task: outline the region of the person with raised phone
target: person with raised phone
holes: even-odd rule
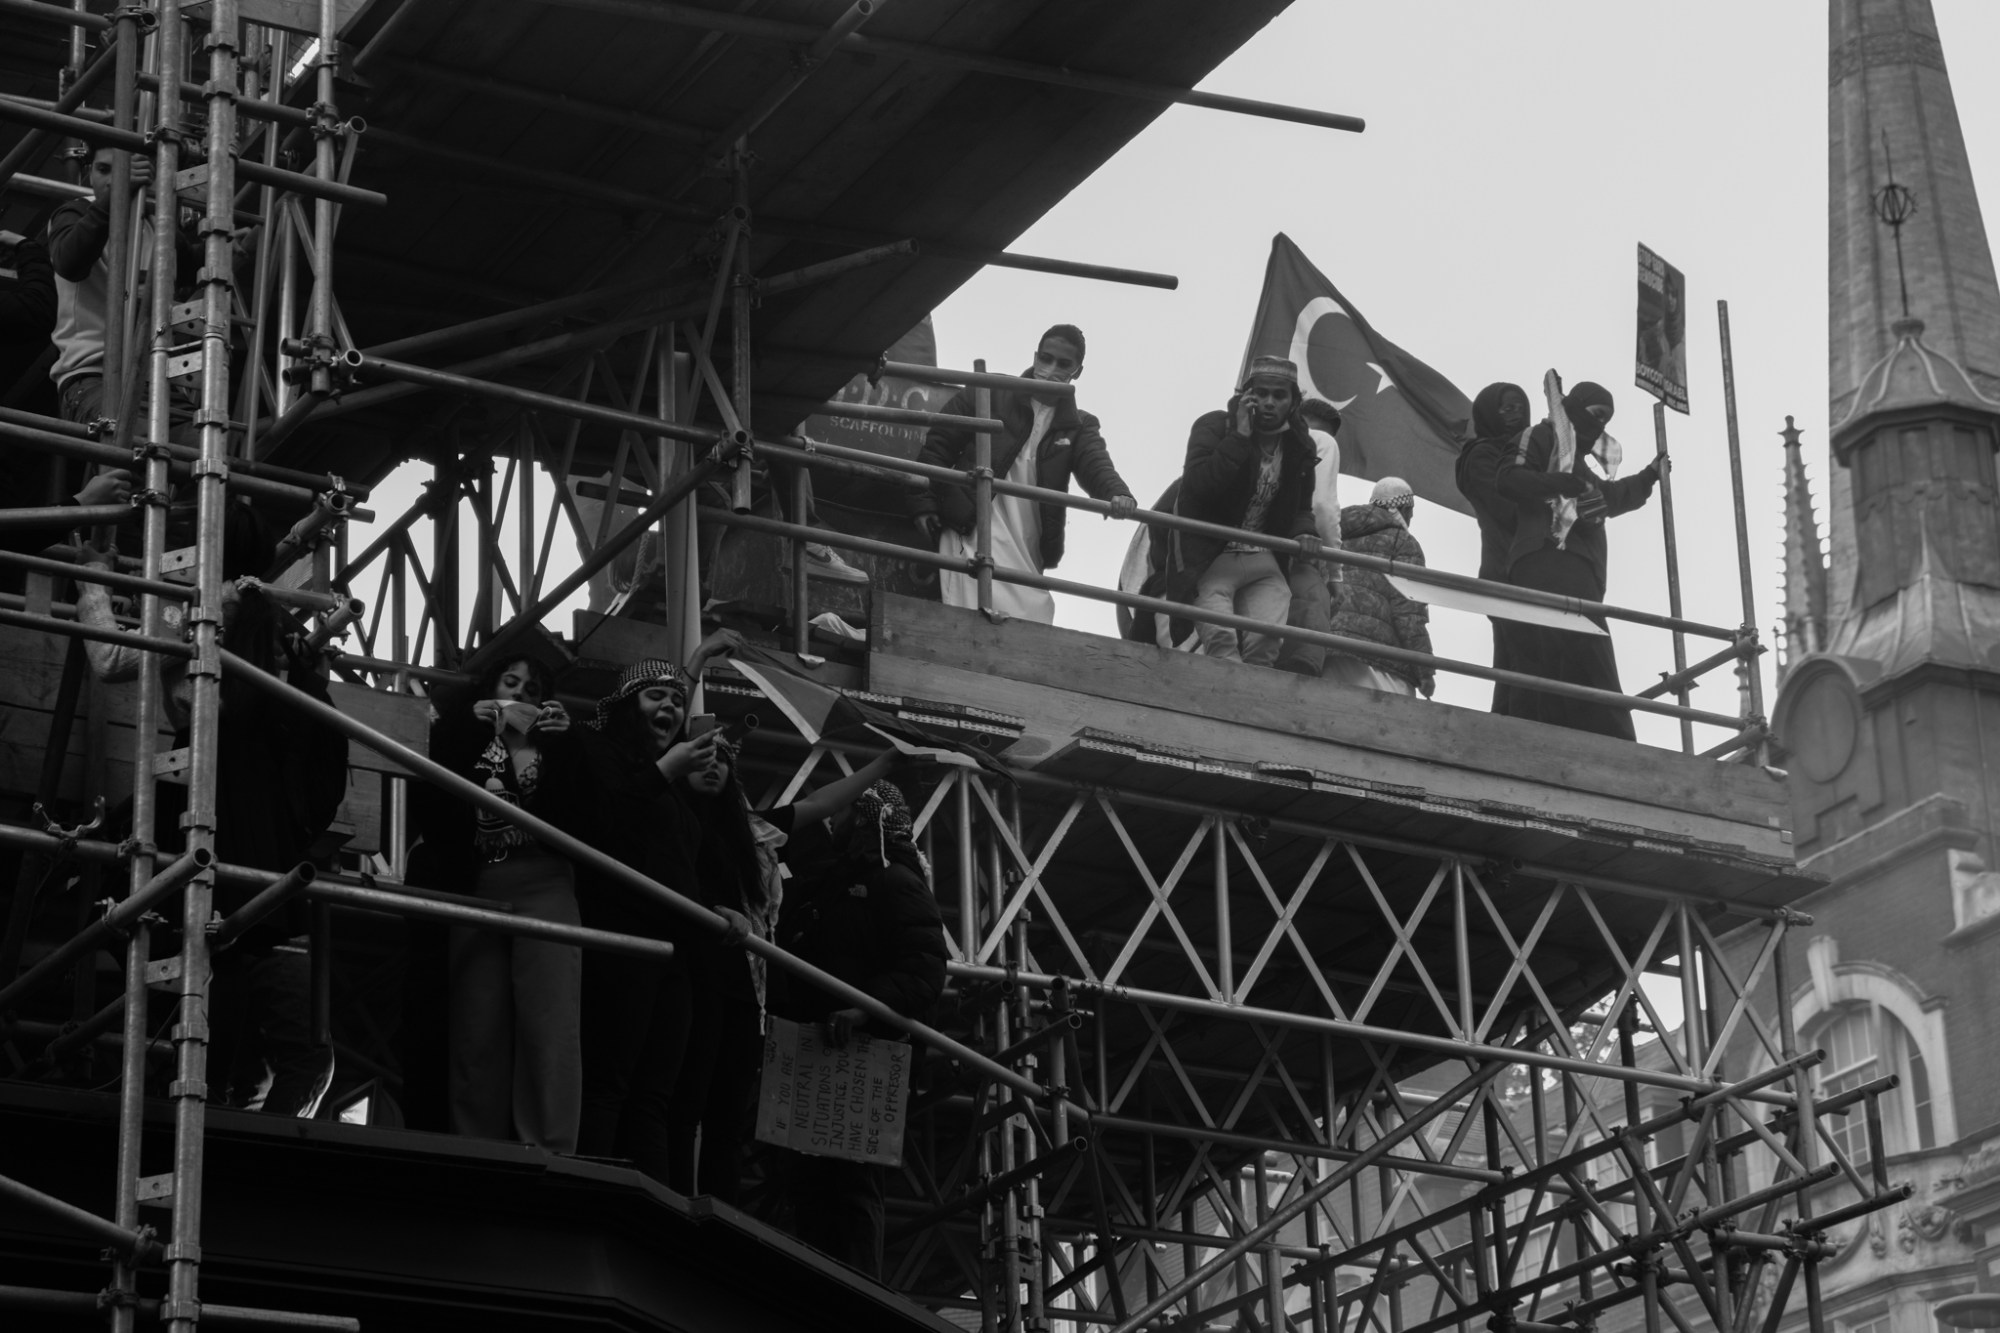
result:
[[[1138,504],[1110,458],[1096,417],[1077,408],[1075,396],[1005,388],[991,390],[990,415],[1006,428],[992,439],[991,467],[995,477],[1022,485],[1067,492],[1073,476],[1093,498],[1109,502],[1114,517],[1128,517]],[[992,500],[991,549],[996,568],[1041,573],[1060,564],[1065,548],[1066,507],[997,493]],[[971,486],[935,479],[913,502],[912,518],[925,542],[946,555],[969,560],[976,552],[977,515]],[[1025,379],[1057,384],[1071,384],[1083,373],[1085,337],[1074,325],[1058,324],[1043,334]],[[976,432],[962,424],[931,426],[917,461],[960,470],[974,467]],[[1053,624],[1055,605],[1048,591],[995,579],[992,609],[1006,615]],[[949,606],[977,608],[977,580],[971,573],[940,571],[941,599]],[[978,417],[976,390],[967,387],[952,397],[942,411],[948,416]]]
[[[688,1050],[693,1008],[687,952],[704,930],[690,915],[622,881],[587,872],[579,882],[579,904],[585,926],[671,942],[679,953],[672,962],[594,950],[585,960],[581,1029],[583,1105],[577,1152],[587,1156],[628,1159],[663,1184],[682,1178],[673,1115],[675,1091]],[[583,765],[579,799],[589,807],[592,845],[692,902],[701,901],[697,859],[703,830],[685,800],[682,779],[718,766],[721,732],[711,727],[698,736],[689,734],[689,696],[708,659],[742,642],[731,632],[721,631],[703,640],[684,669],[664,659],[641,660],[621,672],[613,693],[599,700],[595,718],[579,731]],[[740,940],[745,929],[740,916],[730,923],[730,937]]]
[[[1191,430],[1176,505],[1181,517],[1296,540],[1310,558],[1322,545],[1313,508],[1317,454],[1308,423],[1336,431],[1340,415],[1331,405],[1302,397],[1296,364],[1276,355],[1257,355],[1225,409],[1198,417]],[[1170,596],[1206,611],[1231,614],[1278,626],[1290,623],[1321,629],[1326,624],[1328,588],[1315,563],[1251,543],[1176,531],[1168,581]],[[1196,631],[1202,653],[1264,666],[1279,665],[1282,638],[1199,622]],[[1317,661],[1303,664],[1308,674],[1317,674]],[[1295,598],[1313,603],[1297,608]]]
[[[576,1151],[581,1110],[580,1013],[583,962],[577,946],[454,926],[448,942],[449,1111],[453,1131],[473,1137],[518,1141],[560,1152]],[[587,835],[586,812],[577,806],[581,754],[566,708],[554,698],[553,675],[561,660],[537,652],[532,634],[498,646],[473,687],[457,700],[444,700],[432,732],[431,753],[437,761],[507,802],[580,836]],[[574,866],[517,825],[469,804],[431,793],[416,806],[420,831],[449,887],[519,916],[571,925],[581,924]]]

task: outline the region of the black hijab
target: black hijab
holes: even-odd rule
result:
[[[1577,443],[1580,449],[1590,449],[1604,433],[1606,423],[1600,421],[1586,409],[1595,406],[1615,408],[1613,396],[1608,390],[1593,382],[1583,381],[1571,388],[1563,399],[1565,411],[1575,430]]]
[[[1472,436],[1468,443],[1484,440],[1507,440],[1519,432],[1508,432],[1502,421],[1501,414],[1507,395],[1511,393],[1520,397],[1529,410],[1523,414],[1525,419],[1531,411],[1531,402],[1520,386],[1506,382],[1495,382],[1482,389],[1473,401],[1471,418],[1472,422]]]

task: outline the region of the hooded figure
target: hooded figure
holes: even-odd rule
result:
[[[897,786],[877,780],[832,819],[831,844],[815,857],[808,846],[787,849],[787,863],[795,873],[779,914],[778,943],[790,953],[863,991],[903,1016],[927,1020],[943,988],[946,955],[942,919],[928,880],[928,869],[913,840],[910,807]],[[778,1194],[791,1208],[797,1237],[873,1277],[880,1274],[884,1229],[882,1167],[784,1151],[774,1152],[771,1168]],[[824,1024],[833,1045],[844,1045],[851,1031],[868,1029],[867,1015],[820,987],[774,969],[770,986],[771,1012],[798,1022]]]
[[[1519,447],[1533,418],[1529,395],[1518,385],[1498,381],[1483,388],[1474,400],[1471,417],[1473,434],[1461,450],[1455,472],[1458,489],[1471,505],[1480,529],[1481,553],[1478,577],[1488,581],[1505,582],[1516,524],[1516,505],[1497,488],[1500,465]],[[1502,617],[1490,618],[1493,640],[1492,666],[1502,670],[1519,670],[1519,651],[1515,638],[1518,622]],[[1503,714],[1512,712],[1511,685],[1495,683],[1492,711]]]
[[[1496,477],[1497,492],[1514,505],[1514,530],[1507,550],[1505,580],[1520,586],[1601,603],[1606,590],[1607,556],[1605,518],[1640,508],[1650,496],[1662,465],[1658,459],[1628,479],[1613,479],[1621,455],[1616,441],[1604,431],[1613,413],[1612,394],[1597,383],[1581,382],[1562,399],[1563,420],[1538,422],[1501,461]],[[1517,655],[1510,668],[1527,674],[1622,693],[1611,638],[1518,623],[1510,629]],[[1634,740],[1629,709],[1518,688],[1496,698],[1495,711]]]

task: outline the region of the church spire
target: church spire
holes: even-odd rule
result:
[[[1961,368],[1980,398],[2000,399],[2000,292],[1930,0],[1831,0],[1829,39],[1829,358],[1830,422],[1851,421],[1869,374],[1904,341],[1902,283],[1907,274],[1909,314],[1922,321],[1927,349]],[[1850,469],[1837,465],[1829,470],[1829,614],[1836,623],[1866,608],[1851,605],[1856,586],[1857,558]],[[1877,198],[1890,182],[1891,160],[1896,181],[1916,208],[1898,232],[1883,224]],[[1903,273],[1898,272],[1897,243],[1903,247]]]
[[[1825,650],[1827,627],[1827,576],[1819,531],[1801,449],[1801,435],[1788,415],[1783,435],[1785,452],[1784,527],[1784,632],[1780,668],[1781,674],[1802,657]]]

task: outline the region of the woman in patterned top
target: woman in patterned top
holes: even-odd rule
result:
[[[453,1130],[470,1136],[516,1140],[561,1152],[575,1152],[581,1111],[579,1020],[582,962],[577,947],[465,928],[453,928],[449,943],[450,1109]],[[581,831],[575,805],[577,754],[566,709],[554,699],[549,669],[541,662],[503,653],[462,701],[444,711],[432,735],[433,757],[495,795],[570,831]],[[579,925],[574,867],[509,821],[454,801],[446,829],[426,828],[426,841],[440,835],[462,861],[466,891],[518,916]]]

